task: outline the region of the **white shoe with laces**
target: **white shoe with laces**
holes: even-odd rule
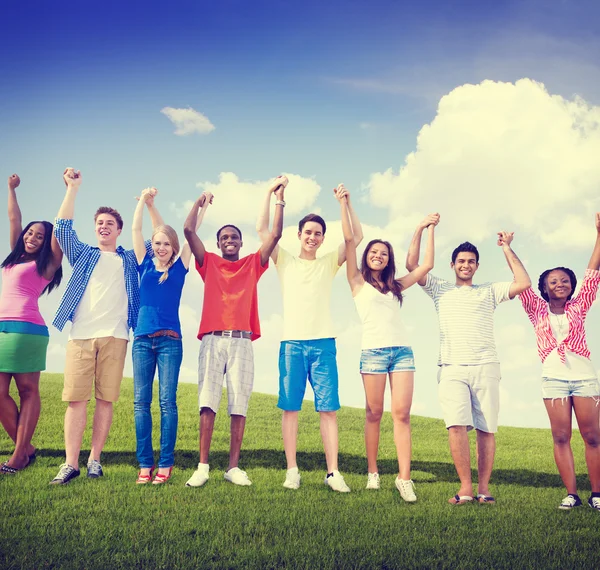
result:
[[[252,483],[248,477],[246,472],[242,470],[237,467],[235,467],[230,469],[224,473],[224,479],[236,485],[243,486],[250,486]]]
[[[376,473],[368,473],[368,478],[367,482],[366,489],[373,489],[377,490],[380,489],[380,480],[378,472],[374,472]]]
[[[301,477],[298,468],[294,467],[295,468],[288,469],[286,473],[286,478],[283,484],[284,487],[288,489],[297,490],[300,486],[300,481]]]
[[[582,503],[578,496],[570,494],[561,501],[561,502],[558,508],[562,510],[569,510],[582,505]]]
[[[338,470],[334,470],[331,476],[326,476],[324,481],[333,491],[345,493],[350,492],[350,488],[348,486],[345,482],[343,477]]]
[[[600,497],[590,497],[588,500],[588,505],[592,508],[600,511]]]
[[[397,477],[395,481],[396,488],[398,489],[403,500],[410,503],[418,501],[414,489],[414,484],[412,480],[404,480],[398,477]]]

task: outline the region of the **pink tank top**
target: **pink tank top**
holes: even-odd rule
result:
[[[2,290],[0,296],[0,321],[21,321],[41,325],[46,325],[39,311],[38,300],[42,292],[50,281],[38,274],[35,260],[2,269]]]

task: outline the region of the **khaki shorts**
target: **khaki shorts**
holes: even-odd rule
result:
[[[116,402],[119,396],[128,342],[127,340],[113,337],[102,337],[102,338],[79,340],[70,340],[67,345],[62,400],[68,402],[90,401],[92,394],[92,385],[95,384],[95,395],[96,399],[112,402]]]

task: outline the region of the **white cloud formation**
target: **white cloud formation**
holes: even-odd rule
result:
[[[192,108],[179,108],[165,107],[160,111],[169,118],[176,127],[175,134],[181,136],[190,135],[194,133],[203,134],[207,134],[215,130],[215,126],[211,122],[206,116]]]
[[[586,224],[593,233],[593,211],[599,207],[597,189],[600,185],[600,109],[578,98],[571,100],[549,94],[543,85],[529,79],[522,79],[513,84],[485,81],[477,85],[461,85],[441,99],[435,119],[423,127],[418,135],[416,151],[409,154],[398,173],[389,170],[371,175],[370,196],[373,203],[390,211],[390,224],[407,216],[412,219],[437,210],[443,215],[439,231],[448,237],[461,238],[468,234],[470,240],[478,241],[502,228],[524,230],[533,234],[546,245],[553,247],[591,247],[593,235],[582,237],[581,226]]]

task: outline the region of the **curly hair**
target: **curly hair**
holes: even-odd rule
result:
[[[570,280],[571,286],[571,292],[568,297],[567,300],[571,299],[574,293],[577,283],[577,279],[574,272],[570,269],[565,267],[557,267],[545,270],[540,276],[538,282],[538,288],[540,292],[541,297],[547,302],[549,302],[549,298],[547,293],[545,290],[547,283],[547,277],[552,271],[556,271],[560,270],[567,274]]]

